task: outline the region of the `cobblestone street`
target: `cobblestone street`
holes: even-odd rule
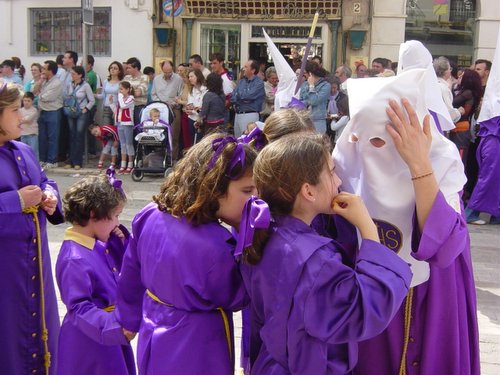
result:
[[[480,334],[481,356],[481,375],[495,375],[500,374],[500,249],[500,226],[487,225],[481,226],[469,225],[472,245],[472,252],[475,274],[478,309],[478,315]],[[129,228],[134,215],[151,200],[152,195],[158,192],[162,181],[161,177],[154,177],[146,176],[142,182],[133,182],[129,176],[123,176],[124,188],[128,196],[128,203],[121,216],[121,222]],[[79,172],[78,176],[68,174],[63,168],[49,171],[48,176],[56,180],[62,193],[83,175],[93,171],[84,169]],[[63,238],[64,231],[69,225],[65,224],[57,226],[47,226],[53,267]],[[240,314],[235,314],[236,340],[236,358],[239,359],[239,346],[241,331],[241,323]],[[59,299],[59,309],[61,320],[65,313],[65,307]]]

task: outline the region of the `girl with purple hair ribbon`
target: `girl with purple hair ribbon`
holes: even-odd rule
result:
[[[244,204],[249,197],[256,194],[252,171],[256,153],[253,147],[231,136],[217,133],[208,135],[190,149],[166,180],[152,203],[139,212],[133,220],[131,241],[126,253],[119,282],[117,312],[120,323],[129,331],[139,332],[138,353],[139,373],[196,375],[194,374],[232,375],[234,371],[234,338],[232,313],[248,305],[248,297],[234,255],[235,242],[232,234],[222,223],[238,229]]]

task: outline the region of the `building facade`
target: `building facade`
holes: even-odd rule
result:
[[[212,52],[222,52],[226,59],[226,66],[236,74],[247,59],[253,58],[265,61],[269,59],[262,29],[266,30],[279,48],[292,64],[301,59],[315,12],[319,11],[319,19],[314,34],[310,55],[321,55],[325,69],[333,70],[340,64],[345,63],[353,67],[355,61],[361,60],[367,65],[376,57],[385,57],[397,62],[400,42],[410,39],[422,40],[434,56],[446,55],[460,66],[468,66],[477,58],[492,59],[500,22],[500,0],[262,0],[258,1],[232,0],[93,0],[94,24],[88,27],[89,51],[96,59],[96,71],[104,77],[110,61],[123,61],[132,56],[140,57],[143,66],[150,65],[158,68],[161,60],[170,59],[177,64],[188,61],[190,55],[197,53],[206,61]],[[18,55],[27,68],[32,62],[43,62],[69,49],[82,52],[81,0],[0,0],[0,43],[3,59]]]

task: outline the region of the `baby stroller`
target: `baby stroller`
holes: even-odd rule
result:
[[[136,137],[137,141],[137,145],[134,162],[134,168],[131,175],[133,181],[141,181],[144,177],[145,173],[152,174],[161,174],[166,177],[172,170],[172,136],[171,125],[174,118],[174,114],[167,104],[160,102],[153,102],[146,106],[141,112],[141,123],[134,127],[141,132]],[[150,112],[154,107],[160,111],[160,119],[159,124],[153,127],[149,126],[150,120]],[[147,134],[149,130],[153,130],[155,134]]]

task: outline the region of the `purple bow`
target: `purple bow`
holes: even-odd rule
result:
[[[243,249],[252,245],[255,229],[265,229],[269,228],[271,219],[269,207],[266,202],[252,195],[247,201],[243,209],[241,222],[239,229],[237,244],[234,255],[236,257],[242,254]]]
[[[229,164],[226,170],[226,176],[229,178],[234,180],[237,179],[244,169],[245,157],[245,151],[243,146],[235,137],[231,136],[227,136],[220,138],[218,138],[212,141],[212,145],[214,153],[208,165],[208,170],[211,170],[214,166],[217,160],[223,151],[226,146],[231,143],[236,143],[236,146],[233,155]],[[233,169],[238,165],[241,165],[241,171],[236,175],[232,174]]]
[[[118,179],[115,178],[115,170],[111,167],[106,170],[106,176],[108,179],[108,180],[115,190],[119,191],[124,197],[125,195],[125,194],[122,188],[122,181]]]
[[[255,140],[254,146],[256,150],[260,151],[265,145],[266,143],[266,138],[264,134],[260,128],[256,127],[247,135],[243,135],[238,138],[238,142],[246,143],[247,144],[251,142],[253,140]]]
[[[299,110],[303,110],[307,109],[307,107],[303,102],[298,99],[294,97],[292,97],[292,98],[288,105],[288,108],[293,108]]]

